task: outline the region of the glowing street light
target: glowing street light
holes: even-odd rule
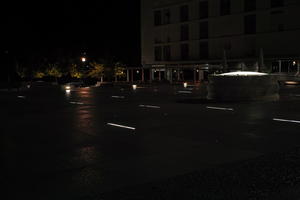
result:
[[[82,57],[81,60],[82,62],[86,62],[86,58],[84,57]]]

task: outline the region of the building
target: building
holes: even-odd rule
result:
[[[144,69],[150,69],[149,80],[160,79],[166,79],[170,81],[181,80],[192,80],[197,81],[206,79],[206,74],[221,71],[241,69],[275,72],[295,73],[299,72],[300,48],[300,0],[141,0],[141,38],[142,64]]]

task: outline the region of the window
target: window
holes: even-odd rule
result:
[[[220,0],[220,15],[229,15],[231,12],[231,4],[230,0]]]
[[[284,0],[271,0],[271,8],[280,7],[284,6]]]
[[[200,39],[204,39],[208,38],[208,23],[207,21],[205,22],[200,22],[199,27],[199,37]]]
[[[154,55],[155,53],[155,61],[161,61],[162,59],[162,50],[161,46],[159,46],[155,47],[154,51],[155,49]]]
[[[255,34],[256,32],[256,15],[247,15],[249,16],[245,16],[244,19],[244,33],[247,34]]]
[[[154,14],[154,25],[157,26],[161,25],[162,23],[161,11],[155,11]]]
[[[200,42],[199,47],[199,55],[200,59],[208,59],[209,57],[209,51],[208,42]]]
[[[187,24],[183,24],[185,25],[181,25],[181,41],[184,41],[189,40],[189,25]]]
[[[170,24],[170,10],[169,9],[165,9],[163,12],[163,24]]]
[[[244,3],[244,11],[247,12],[256,10],[256,0],[245,0]]]
[[[161,43],[161,40],[157,37],[154,38],[154,43],[156,44]]]
[[[168,46],[164,46],[163,52],[164,56],[164,60],[166,61],[170,61],[171,59],[171,49],[169,45]]]
[[[180,21],[183,22],[190,20],[189,19],[189,9],[188,5],[183,5],[185,6],[181,6],[180,9]]]
[[[208,18],[208,9],[209,11],[208,5],[208,1],[202,1],[200,2],[199,3],[199,18],[202,19]]]
[[[271,27],[271,31],[283,31],[285,30],[284,25],[284,12],[281,10],[275,10],[277,11],[273,11],[269,14],[271,14],[271,24],[270,22]]]
[[[181,44],[181,59],[184,60],[188,60],[189,58],[189,45],[187,44]]]

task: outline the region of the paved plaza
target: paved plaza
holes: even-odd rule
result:
[[[76,88],[68,92],[58,86],[47,86],[33,87],[29,90],[17,92],[0,92],[1,123],[1,140],[3,148],[4,174],[8,193],[12,199],[28,196],[32,199],[79,199],[124,188],[167,179],[176,176],[212,168],[216,166],[250,159],[276,152],[282,152],[299,146],[300,136],[299,132],[300,124],[300,86],[281,86],[280,95],[280,100],[275,102],[217,102],[204,100],[203,90],[196,88],[186,89],[181,86],[173,87],[168,85],[154,86],[139,86],[134,90],[128,85],[82,88]]]

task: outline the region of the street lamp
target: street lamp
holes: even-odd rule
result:
[[[86,58],[84,57],[82,57],[81,60],[82,62],[86,62]]]

